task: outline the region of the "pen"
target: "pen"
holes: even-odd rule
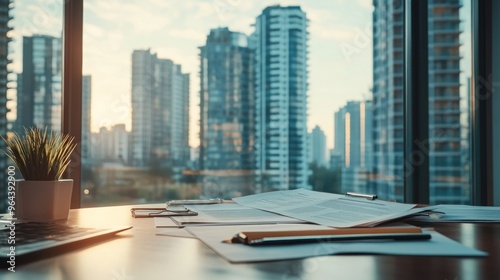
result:
[[[215,204],[219,204],[223,203],[223,199],[218,198],[216,199],[204,199],[196,200],[198,199],[188,200],[173,200],[166,202],[167,206],[182,205],[198,205]]]
[[[431,235],[426,233],[395,233],[393,234],[365,234],[343,235],[329,235],[307,236],[275,237],[268,237],[254,240],[250,241],[247,245],[278,245],[295,244],[315,242],[326,242],[345,241],[368,240],[392,240],[396,241],[403,240],[426,240],[431,238]]]
[[[422,233],[421,227],[384,227],[382,228],[357,228],[335,229],[307,230],[297,231],[298,230],[288,231],[273,231],[241,232],[237,234],[231,239],[224,241],[227,243],[242,243],[248,245],[283,244],[300,243],[316,241],[341,241],[350,240],[373,239],[413,240],[414,239],[429,239],[430,235]]]
[[[378,198],[377,195],[371,194],[364,194],[351,192],[347,192],[346,195],[347,196],[356,197],[365,198],[369,200],[374,200]]]

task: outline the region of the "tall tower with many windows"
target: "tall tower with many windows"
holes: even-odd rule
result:
[[[254,117],[255,96],[253,82],[253,52],[248,46],[248,37],[241,33],[231,31],[227,28],[212,29],[207,37],[205,46],[200,47],[200,129],[200,170],[227,170],[233,173],[238,170],[243,171],[253,172],[255,165],[254,146],[255,142]]]
[[[317,125],[313,129],[310,134],[310,162],[315,164],[321,167],[327,167],[327,153],[326,136],[322,129]]]
[[[139,167],[161,167],[172,168],[179,165],[184,165],[189,158],[189,144],[188,140],[189,126],[189,74],[182,73],[181,66],[167,59],[159,59],[156,54],[152,54],[149,50],[135,50],[132,55],[132,165]]]
[[[18,75],[17,104],[17,111],[16,130],[23,133],[23,127],[38,127],[42,129],[46,128],[50,131],[61,131],[61,88],[62,52],[61,39],[59,38],[46,35],[34,35],[29,37],[23,37],[23,72]]]
[[[357,192],[369,192],[367,186],[372,165],[372,121],[372,101],[350,101],[335,113],[335,147],[336,155],[340,158],[341,176],[341,186],[342,192],[346,192],[350,191]]]
[[[460,45],[460,36],[461,32],[459,12],[462,5],[461,0],[428,0],[429,78],[429,140],[423,147],[429,155],[430,203],[463,203],[467,202],[466,185],[463,176],[463,168],[461,156],[460,91]],[[373,174],[371,186],[376,193],[389,199],[402,200],[404,189],[404,169],[403,152],[404,148],[403,93],[403,50],[404,46],[403,35],[403,8],[400,1],[375,0],[373,16],[373,141]]]
[[[223,192],[231,197],[233,193],[246,194],[251,194],[255,192],[254,176],[255,172],[255,131],[254,127],[255,101],[255,95],[253,81],[254,73],[253,52],[248,45],[248,37],[241,33],[231,31],[227,28],[218,28],[211,30],[206,40],[206,44],[200,48],[200,147],[199,164],[203,177],[203,186],[206,191],[212,191],[213,186],[217,186],[218,191]]]
[[[257,191],[291,189],[307,187],[308,167],[307,99],[308,81],[308,19],[299,6],[271,6],[264,9],[262,13],[258,16],[255,25],[255,31],[251,37],[252,46],[255,50],[255,70],[256,112],[255,116],[257,169]]]

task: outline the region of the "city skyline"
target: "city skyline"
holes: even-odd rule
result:
[[[340,182],[343,187],[380,194],[391,199],[400,199],[403,192],[404,97],[404,10],[397,3],[378,0],[373,2],[372,75],[373,90],[361,102],[348,95],[337,94],[346,98],[338,112],[331,108],[330,99],[323,100],[330,112],[327,119],[310,100],[317,93],[310,88],[310,58],[312,54],[310,38],[314,32],[306,10],[295,5],[270,5],[255,16],[251,32],[241,32],[230,24],[205,30],[206,43],[196,47],[196,56],[188,56],[195,61],[199,72],[187,70],[190,66],[172,55],[151,46],[132,48],[124,43],[130,65],[119,63],[123,72],[132,73],[123,82],[119,71],[109,81],[117,91],[126,84],[130,84],[130,95],[100,94],[84,79],[84,108],[88,108],[90,90],[99,105],[106,98],[116,98],[104,104],[106,108],[97,112],[112,114],[120,120],[114,123],[107,117],[100,118],[95,113],[90,117],[99,124],[101,138],[94,144],[105,147],[113,143],[119,135],[122,139],[113,155],[108,155],[93,163],[100,164],[111,158],[121,158],[121,163],[151,172],[169,171],[163,175],[179,182],[184,179],[182,174],[202,176],[187,178],[199,182],[202,188],[234,187],[238,175],[254,176],[255,184],[245,185],[236,193],[243,194],[277,189],[310,188],[315,186],[308,180],[315,168],[308,165],[308,133],[313,125],[336,136],[334,155],[341,165]],[[459,172],[468,165],[467,123],[460,122],[467,112],[463,111],[467,83],[462,83],[468,72],[467,59],[461,54],[467,43],[463,43],[464,30],[461,16],[462,2],[458,0],[444,2],[430,0],[429,5],[429,154],[431,202],[465,203],[467,198],[466,179]],[[18,77],[17,96],[21,96],[17,109],[18,123],[42,125],[56,131],[60,125],[60,98],[53,98],[61,94],[61,37],[36,33],[22,36],[22,71],[16,71],[10,76]],[[194,163],[186,161],[190,152],[189,139],[192,146],[196,139],[202,141],[198,152],[200,158],[198,171],[182,173]],[[329,97],[336,96],[337,84],[333,79],[335,66],[325,61],[322,65],[333,71],[321,71],[333,77],[323,90],[329,91]],[[310,120],[320,115],[332,123],[331,127]],[[89,116],[84,112],[83,130],[89,130]],[[109,52],[98,54],[103,63],[111,61],[105,59]],[[345,83],[358,85],[355,75]],[[133,115],[127,130],[127,115]],[[132,32],[129,37],[143,41]],[[328,147],[334,142],[329,138]]]
[[[275,4],[287,5],[300,5],[310,20],[310,71],[309,109],[308,132],[317,124],[324,130],[327,137],[327,146],[332,149],[333,137],[333,112],[350,100],[363,100],[370,97],[369,89],[371,84],[371,66],[365,62],[371,60],[371,1],[333,1],[329,4],[318,1],[253,1],[249,3],[242,1],[216,1],[208,3],[193,0],[176,6],[176,12],[169,11],[176,20],[157,19],[161,13],[155,12],[147,23],[133,24],[134,20],[147,13],[149,7],[155,7],[160,10],[168,8],[172,3],[145,2],[141,5],[117,3],[113,1],[101,2],[85,1],[84,42],[84,75],[92,75],[92,131],[97,132],[101,126],[110,127],[114,124],[123,123],[131,130],[130,100],[130,86],[131,66],[128,58],[134,49],[151,49],[162,57],[166,57],[183,66],[184,71],[192,75],[190,96],[191,102],[190,116],[192,125],[190,133],[190,145],[198,147],[199,119],[198,93],[199,89],[198,64],[198,47],[202,46],[204,38],[211,28],[227,26],[232,30],[249,35],[253,30],[251,25],[257,15],[267,6]],[[60,35],[61,23],[56,20],[61,14],[55,1],[41,6],[42,1],[34,1],[28,5],[26,1],[18,0],[16,6],[14,20],[14,37],[36,33]],[[137,15],[119,20],[120,11],[129,10],[134,7],[138,8]],[[17,73],[21,71],[17,52],[17,41],[13,43],[15,49],[13,70]],[[180,19],[178,13],[191,15],[198,20]],[[352,17],[338,12],[338,7],[347,10]],[[168,36],[156,36],[164,33]],[[330,86],[333,79],[335,86]],[[163,37],[162,41],[156,37]]]

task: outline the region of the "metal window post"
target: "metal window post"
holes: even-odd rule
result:
[[[472,0],[472,68],[470,105],[471,115],[471,172],[472,194],[472,204],[477,205],[493,205],[493,186],[492,127],[492,108],[493,82],[492,63],[493,59],[492,52],[492,38],[493,34],[492,29],[492,0]]]
[[[405,182],[405,190],[404,194],[405,202],[410,203],[420,203],[425,204],[429,203],[429,129],[428,102],[429,98],[428,67],[428,0],[407,0],[405,14],[405,93],[404,98],[405,110],[404,114],[405,126],[404,154]]]
[[[71,163],[66,172],[65,176],[74,180],[71,208],[79,208],[81,204],[81,193],[80,189],[81,181],[81,140],[82,102],[82,45],[83,23],[83,0],[64,0],[64,7],[63,42],[63,69],[62,126],[61,131],[74,137],[75,141],[78,145],[71,158]]]

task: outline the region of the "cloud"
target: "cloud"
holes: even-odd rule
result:
[[[105,30],[101,27],[91,23],[86,23],[85,25],[84,23],[83,30],[84,36],[95,38],[102,38],[107,34],[106,30]]]
[[[373,4],[372,0],[358,0],[356,1],[359,7],[370,10],[370,11],[373,10]]]
[[[90,12],[95,17],[100,19],[100,21],[107,25],[119,26],[123,29],[128,31],[132,30],[137,32],[146,33],[150,33],[161,30],[179,18],[180,14],[178,9],[171,4],[163,4],[158,7],[155,6],[157,1],[153,0],[146,1],[142,1],[140,5],[133,3],[116,0],[109,0],[107,1],[92,1],[85,5],[85,13]]]
[[[317,36],[322,39],[327,40],[333,40],[339,42],[347,42],[352,41],[352,40],[355,35],[355,31],[354,33],[352,29],[344,28],[334,28],[336,29],[330,28],[326,29],[322,28],[312,28],[311,33],[313,36]]]
[[[168,35],[174,38],[192,41],[203,42],[207,35],[205,31],[202,32],[192,28],[190,29],[170,29],[167,31]]]
[[[337,13],[332,10],[319,9],[315,8],[309,8],[304,12],[306,12],[308,19],[312,22],[318,23],[329,22],[338,20],[339,17],[338,17]]]

